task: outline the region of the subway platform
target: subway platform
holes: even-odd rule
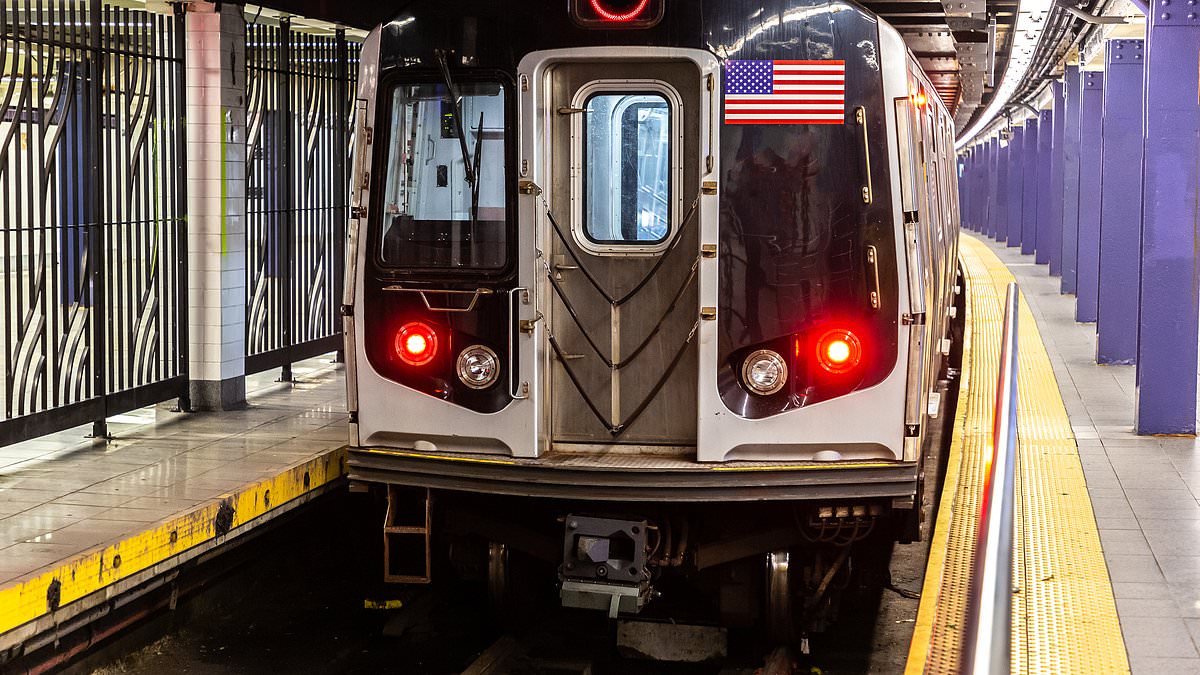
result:
[[[1059,280],[1048,275],[1046,265],[1036,265],[1031,257],[987,239],[988,247],[1003,261],[1019,283],[1043,337],[1077,444],[1115,598],[1123,638],[1134,673],[1200,673],[1200,458],[1200,445],[1194,437],[1138,436],[1134,431],[1135,365],[1096,365],[1096,324],[1076,323],[1074,297],[1059,294]]]
[[[344,447],[347,436],[343,367],[324,356],[293,365],[293,382],[273,382],[276,371],[247,377],[246,409],[216,413],[180,413],[163,404],[109,419],[110,439],[85,439],[86,427],[0,448],[0,651],[13,656],[34,650],[47,640],[106,611],[106,601],[167,575],[175,568],[253,530],[339,484],[344,472]]]
[[[1200,453],[1195,438],[1140,436],[1134,432],[1135,367],[1095,365],[1095,325],[1076,323],[1074,298],[1060,294],[1058,281],[1030,256],[983,238],[964,234],[961,255],[967,289],[967,332],[961,394],[950,458],[907,673],[954,672],[964,651],[961,636],[979,500],[992,442],[992,409],[1003,313],[1004,287],[1013,280],[1020,286],[1016,533],[1012,633],[1012,672],[1116,673],[1200,673]]]

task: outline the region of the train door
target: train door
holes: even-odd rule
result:
[[[556,449],[600,449],[593,446],[694,446],[696,442],[698,361],[696,339],[699,248],[698,198],[700,169],[700,105],[704,81],[692,61],[610,60],[561,62],[548,72],[549,217],[543,234],[551,389],[549,393],[551,441]]]
[[[923,108],[919,95],[919,81],[910,71],[908,80],[910,96],[894,100],[900,157],[901,197],[907,255],[909,306],[913,319],[909,325],[908,386],[906,400],[905,422],[907,427],[905,459],[916,460],[920,455],[922,426],[927,410],[930,337],[930,323],[915,319],[926,316],[931,304],[931,288],[933,284],[930,275],[933,257],[930,234],[925,155],[931,143],[924,133]]]

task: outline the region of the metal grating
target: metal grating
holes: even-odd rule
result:
[[[340,311],[351,141],[350,109],[356,79],[359,44],[348,40],[342,30],[332,37],[304,33],[293,29],[286,18],[278,26],[248,23],[246,36],[247,104],[247,373],[256,372],[342,348]]]
[[[91,422],[102,435],[105,417],[186,393],[186,243],[184,209],[183,14],[179,6],[173,15],[124,8],[104,1],[0,0],[0,344],[4,374],[0,402],[0,445]]]
[[[1075,442],[1048,355],[1029,307],[1022,301],[1020,322],[1016,536],[1013,613],[1013,673],[1069,672],[1090,673],[1128,672],[1129,667],[1099,536]],[[962,387],[940,517],[935,529],[923,594],[906,673],[958,673],[967,594],[970,581],[979,495],[991,446],[994,381],[998,366],[1004,289],[1014,279],[1002,262],[980,242],[964,234],[961,240],[961,255],[968,293]]]

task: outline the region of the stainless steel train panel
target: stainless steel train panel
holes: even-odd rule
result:
[[[436,449],[455,452],[482,452],[519,457],[536,457],[538,452],[537,430],[541,399],[541,393],[529,384],[537,381],[538,362],[533,333],[518,332],[514,347],[522,370],[504,379],[517,395],[508,406],[496,413],[480,413],[416,391],[382,376],[367,360],[366,341],[372,338],[365,330],[364,303],[363,270],[369,269],[365,242],[369,241],[366,216],[352,222],[351,249],[354,253],[353,266],[360,270],[352,290],[353,304],[348,310],[352,316],[355,339],[347,353],[355,373],[353,399],[358,403],[354,411],[357,445]],[[518,230],[517,289],[511,294],[512,320],[536,321],[532,298],[519,290],[530,287],[533,278],[534,248],[531,232],[523,227]],[[375,155],[374,145],[381,137],[381,130],[373,127],[363,138],[355,162],[353,196],[361,208],[370,208],[372,172],[385,170],[367,161]],[[379,59],[374,32],[364,47],[360,95],[368,100],[366,119],[373,125],[378,118],[376,109]],[[531,222],[530,197],[522,197],[519,204],[521,223]]]
[[[450,456],[426,453],[352,448],[348,458],[350,480],[409,485],[490,494],[609,501],[655,501],[690,502],[911,497],[917,474],[916,463],[883,461],[854,463],[796,462],[772,465],[759,462],[732,462],[717,466],[683,460],[647,462],[639,458],[575,458],[559,461],[557,454],[539,459],[500,459],[486,455],[457,454]]]
[[[548,90],[550,114],[550,160],[546,194],[554,221],[541,233],[548,256],[542,287],[551,334],[558,347],[551,360],[552,442],[695,445],[697,356],[694,342],[689,341],[698,316],[695,274],[699,245],[691,204],[698,194],[701,156],[699,106],[704,81],[694,62],[659,59],[653,60],[581,60],[553,65],[543,81]],[[669,110],[668,141],[670,170],[665,233],[656,238],[644,221],[654,221],[653,194],[647,195],[646,173],[654,180],[654,148],[641,147],[654,132],[641,130],[648,120],[636,121],[635,146],[626,145],[630,128],[600,129],[611,119],[625,124]],[[625,194],[629,189],[627,174],[634,174],[640,194],[651,205],[595,199],[596,194]],[[589,224],[600,229],[619,217],[628,232],[588,232]],[[637,167],[628,165],[629,156],[605,157],[636,148]],[[612,238],[595,242],[589,237],[602,234]],[[589,274],[608,297],[590,284]],[[617,103],[602,110],[601,101]],[[601,171],[587,164],[604,163]]]

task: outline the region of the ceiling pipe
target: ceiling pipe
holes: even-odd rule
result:
[[[1070,0],[1056,0],[1056,4],[1073,16],[1090,24],[1127,24],[1128,22],[1124,16],[1098,16],[1090,14],[1080,9]],[[1143,0],[1131,0],[1131,2],[1139,2]],[[1142,6],[1143,14],[1146,7]]]

